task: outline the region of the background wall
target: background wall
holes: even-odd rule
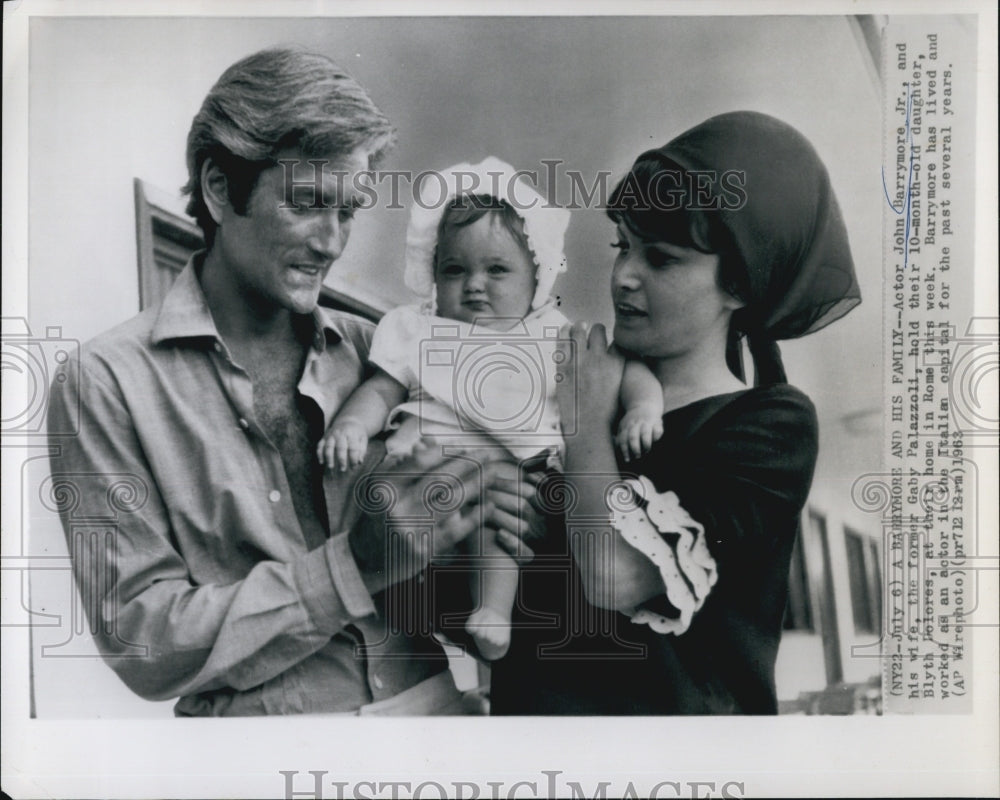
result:
[[[172,193],[186,180],[183,152],[187,128],[210,84],[235,60],[264,46],[294,42],[330,55],[354,74],[398,127],[399,145],[383,167],[417,172],[494,154],[523,169],[538,170],[541,191],[548,190],[542,159],[562,159],[561,171],[580,170],[590,183],[601,169],[621,176],[638,152],[661,143],[712,114],[742,108],[772,113],[797,127],[812,141],[827,164],[845,215],[865,302],[845,320],[814,336],[782,346],[790,379],[814,399],[821,419],[821,452],[812,504],[865,531],[872,525],[850,502],[850,486],[859,475],[879,469],[881,407],[881,202],[878,95],[869,62],[846,17],[758,18],[416,19],[32,19],[30,40],[29,319],[33,332],[59,325],[63,337],[85,340],[139,310],[132,180],[136,176]],[[36,711],[40,717],[76,717],[169,714],[170,704],[151,705],[132,697],[95,655],[87,637],[71,630],[73,591],[64,570],[35,576],[27,603],[34,612],[56,615],[33,633]],[[400,279],[406,211],[378,207],[360,214],[348,249],[333,271],[337,284],[400,303],[409,299]],[[567,316],[609,322],[610,226],[600,209],[575,210],[566,240],[570,271],[557,286]],[[48,467],[42,458],[28,462],[21,489],[29,527],[25,553],[65,555],[59,524],[37,498]],[[815,683],[814,643],[797,652],[795,637],[787,637],[778,676],[785,696]],[[74,657],[60,659],[56,645],[70,639]],[[853,641],[848,606],[842,638]],[[851,674],[868,675],[868,663],[859,663]],[[555,195],[568,196],[568,182]]]

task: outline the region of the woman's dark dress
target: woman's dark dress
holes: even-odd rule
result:
[[[791,550],[813,474],[817,452],[817,425],[814,407],[805,395],[784,383],[701,400],[663,415],[664,435],[644,458],[621,466],[623,475],[641,473],[652,480],[658,491],[674,491],[688,514],[704,526],[707,543],[718,567],[718,581],[684,635],[658,634],[646,625],[634,625],[626,615],[598,609],[586,603],[568,546],[563,517],[554,518],[544,541],[537,544],[535,561],[523,568],[509,656],[493,665],[491,700],[492,714],[776,714],[774,667],[782,626]],[[647,607],[670,615],[665,596],[649,602]],[[570,513],[567,523],[571,529],[578,524]]]

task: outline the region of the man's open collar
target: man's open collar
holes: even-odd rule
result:
[[[152,344],[157,345],[169,341],[189,339],[200,340],[221,341],[198,276],[205,256],[204,251],[199,251],[192,256],[168,291],[162,303],[152,331]],[[312,312],[315,332],[312,343],[313,348],[321,352],[328,343],[337,343],[345,337],[338,323],[325,308],[318,306]]]

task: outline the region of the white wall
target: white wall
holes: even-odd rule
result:
[[[296,42],[331,55],[355,74],[398,127],[400,144],[385,167],[418,171],[495,154],[523,168],[542,170],[541,159],[557,158],[590,176],[602,169],[620,175],[640,151],[659,144],[714,113],[750,108],[778,115],[804,132],[824,157],[843,207],[866,302],[844,321],[805,340],[783,345],[789,376],[815,400],[821,419],[821,454],[816,487],[823,506],[850,509],[850,485],[860,473],[878,470],[881,396],[880,276],[881,191],[877,93],[849,24],[843,17],[810,18],[454,19],[32,19],[30,46],[29,313],[34,331],[61,325],[63,336],[85,339],[138,311],[132,181],[135,176],[172,191],[185,181],[183,142],[191,119],[212,82],[232,61],[265,45]],[[133,698],[97,658],[34,658],[37,713],[51,717],[169,713],[169,706],[151,706]],[[610,226],[599,209],[575,211],[566,242],[571,271],[558,288],[569,316],[609,321]],[[361,214],[346,254],[335,268],[340,278],[399,302],[408,299],[400,281],[405,212],[378,208]],[[36,498],[46,467],[43,459],[26,471],[21,493],[30,523],[28,553],[65,554],[57,522]],[[33,650],[67,639],[71,590],[64,574],[51,573],[34,582],[31,607],[62,615],[58,625],[35,630]],[[841,421],[846,414],[872,410],[876,426],[852,435]],[[786,657],[782,670],[796,670]]]

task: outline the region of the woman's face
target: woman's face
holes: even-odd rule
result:
[[[615,259],[612,275],[612,294],[615,310],[614,340],[619,346],[644,357],[658,358],[677,357],[696,350],[720,332],[725,336],[731,314],[741,304],[717,286],[719,256],[663,242],[651,242],[641,239],[621,222],[617,225],[617,241],[612,245],[620,251]]]

